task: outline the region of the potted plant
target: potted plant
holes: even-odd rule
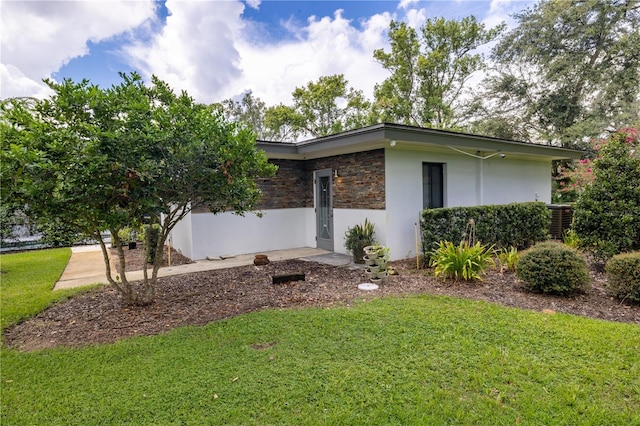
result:
[[[390,249],[387,247],[379,245],[374,246],[374,247],[376,255],[374,262],[377,265],[381,267],[381,269],[385,269],[387,264],[389,260]]]
[[[125,227],[119,230],[118,235],[122,243],[127,245],[130,250],[137,249],[137,233],[135,228],[129,227]]]
[[[363,249],[365,256],[365,263],[367,260],[374,261],[377,257],[377,244],[374,245],[366,246]]]
[[[353,256],[353,261],[360,264],[364,263],[364,247],[373,245],[375,244],[374,233],[374,225],[366,219],[363,225],[358,224],[353,227],[350,227],[345,234],[345,246],[348,251],[352,252]]]

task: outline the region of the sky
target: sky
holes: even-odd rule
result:
[[[511,28],[515,23],[511,15],[533,5],[533,1],[515,0],[397,0],[308,1],[286,0],[92,0],[66,1],[0,0],[0,99],[21,96],[48,97],[51,93],[42,80],[48,78],[58,81],[68,78],[78,82],[85,78],[105,89],[120,82],[119,72],[138,72],[148,81],[154,74],[177,90],[185,90],[198,101],[208,104],[230,98],[238,99],[249,90],[268,105],[291,104],[293,90],[326,75],[344,74],[350,85],[371,98],[374,86],[390,75],[373,58],[374,49],[389,49],[387,31],[391,20],[404,21],[417,29],[429,18],[459,19],[472,14],[489,28],[504,21]],[[482,50],[489,52],[489,45]]]

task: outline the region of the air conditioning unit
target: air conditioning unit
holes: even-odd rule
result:
[[[573,208],[569,205],[560,205],[554,204],[548,206],[552,214],[549,232],[552,238],[557,239],[562,239],[565,231],[568,230],[571,226],[573,214]]]

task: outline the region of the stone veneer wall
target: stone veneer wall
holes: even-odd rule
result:
[[[278,166],[278,171],[273,178],[259,180],[258,185],[263,192],[263,197],[258,206],[259,210],[293,208],[310,208],[314,207],[313,192],[313,171],[327,169],[338,170],[339,177],[332,180],[333,198],[333,207],[347,209],[385,209],[385,164],[384,149],[374,150],[310,160],[288,160],[274,159],[268,160]],[[205,213],[209,210],[205,208],[192,211],[194,213]]]
[[[270,209],[295,208],[301,208],[308,207],[308,203],[309,193],[313,194],[312,182],[308,179],[307,174],[305,161],[301,160],[285,160],[271,159],[270,162],[278,166],[278,170],[273,178],[259,180],[258,185],[264,194],[259,204],[259,209],[263,210]]]
[[[313,170],[331,169],[338,170],[339,178],[333,178],[333,207],[345,209],[385,209],[385,158],[384,149],[368,151],[323,158],[308,161],[308,176],[312,179]],[[313,206],[312,198],[309,205]]]

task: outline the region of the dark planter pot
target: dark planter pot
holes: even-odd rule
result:
[[[365,254],[364,255],[364,250],[363,248],[368,244],[362,243],[355,247],[353,251],[353,262],[357,264],[364,264],[364,260],[363,258]]]
[[[129,242],[128,245],[129,250],[133,250],[137,248],[137,242]]]

